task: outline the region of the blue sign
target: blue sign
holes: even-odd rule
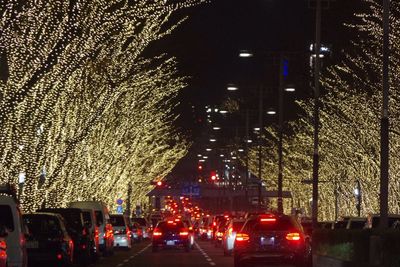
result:
[[[287,59],[283,59],[283,75],[284,77],[288,77],[289,75],[289,61]]]
[[[123,208],[120,204],[119,206],[117,206],[116,212],[119,214],[123,214]]]
[[[196,183],[188,184],[187,182],[182,188],[182,195],[187,196],[195,197],[199,197],[201,194],[200,186]]]

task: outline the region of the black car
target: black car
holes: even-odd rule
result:
[[[309,238],[304,232],[300,224],[292,217],[286,215],[265,214],[250,217],[244,224],[242,229],[237,233],[234,248],[234,267],[248,266],[260,264],[286,264],[298,266],[309,266],[311,263],[311,246]]]
[[[28,260],[30,264],[38,264],[38,266],[70,266],[73,261],[73,241],[66,230],[63,219],[60,215],[51,213],[36,213],[32,214],[23,214],[23,220],[28,230],[26,241],[26,244],[28,256]]]
[[[183,222],[179,220],[168,220],[166,221],[159,222],[153,232],[152,247],[152,252],[157,252],[160,247],[183,247],[187,253],[191,250],[190,243],[190,235],[189,230]]]
[[[89,227],[84,223],[84,215],[82,210],[77,208],[51,208],[47,209],[42,209],[38,212],[48,212],[60,214],[64,219],[66,224],[66,228],[68,233],[71,237],[74,243],[74,261],[83,265],[86,265],[90,263],[94,257],[92,253],[95,241],[90,233]]]

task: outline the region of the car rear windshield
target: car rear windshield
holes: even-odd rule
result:
[[[124,217],[122,216],[116,216],[110,215],[110,219],[112,226],[125,226],[125,224]]]
[[[72,230],[76,231],[77,230],[81,230],[83,227],[83,223],[82,212],[78,209],[55,209],[53,210],[49,209],[48,212],[52,212],[60,214],[64,219],[66,223],[66,227],[68,230]]]
[[[23,220],[29,231],[29,234],[35,236],[52,236],[59,235],[61,232],[61,228],[59,222],[57,218],[53,216],[43,215],[23,215]]]
[[[83,211],[82,213],[84,222],[86,224],[92,225],[92,221],[91,212],[87,211]]]
[[[96,221],[98,225],[102,225],[104,221],[103,220],[103,213],[100,211],[95,211],[95,213]]]
[[[146,226],[147,224],[146,220],[143,218],[132,218],[133,222],[137,222],[138,223],[142,226]]]
[[[294,223],[291,219],[290,217],[278,217],[277,216],[276,221],[271,221],[263,222],[262,223],[261,218],[253,219],[249,220],[244,227],[246,231],[254,231],[258,232],[269,231],[285,231],[293,229],[297,229],[296,225]]]
[[[238,231],[243,227],[244,223],[245,222],[233,222],[232,227],[232,228],[234,231]]]
[[[1,213],[0,220],[0,226],[4,226],[6,227],[8,231],[14,231],[13,215],[12,214],[11,207],[8,205],[0,205],[0,215]]]
[[[165,222],[161,222],[158,224],[158,228],[160,228],[164,230],[178,230],[182,228],[184,228],[184,224],[181,222],[175,222],[171,223]]]

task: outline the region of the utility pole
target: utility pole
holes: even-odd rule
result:
[[[383,79],[382,83],[383,87],[383,99],[381,123],[381,153],[380,176],[380,228],[383,229],[388,227],[388,196],[389,174],[389,90],[390,86],[389,75],[389,61],[390,45],[389,34],[390,28],[389,24],[390,6],[390,0],[383,0]]]
[[[264,87],[260,86],[259,93],[259,125],[260,129],[259,130],[258,150],[259,155],[258,160],[258,176],[259,180],[258,191],[258,209],[261,210],[263,201],[262,200],[262,134],[264,125],[263,124],[263,88]]]
[[[318,199],[319,165],[319,109],[320,81],[320,74],[321,60],[320,56],[321,40],[321,26],[322,6],[321,0],[316,0],[316,29],[315,58],[315,66],[314,81],[315,85],[314,88],[314,136],[313,159],[313,181],[312,204],[312,225],[315,230],[318,225]]]
[[[284,107],[283,109],[284,87],[284,59],[283,54],[280,55],[279,76],[279,112],[279,125],[278,156],[278,197],[277,201],[278,207],[278,212],[283,214],[283,192],[282,194],[283,188],[283,121],[284,113],[283,115]]]
[[[248,199],[249,199],[248,195],[248,191],[249,173],[249,154],[248,156],[249,150],[248,140],[249,142],[249,109],[246,109],[246,115],[245,129],[246,133],[245,134],[246,138],[245,143],[246,163],[246,167],[245,186],[245,200],[246,210],[248,207]]]

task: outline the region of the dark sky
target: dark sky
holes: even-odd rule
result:
[[[195,143],[189,157],[183,160],[177,169],[190,168],[195,165],[193,156],[202,145],[199,141],[204,129],[197,123],[199,118],[204,115],[204,105],[218,105],[227,97],[226,84],[231,83],[240,84],[241,88],[240,96],[251,94],[252,88],[264,84],[275,87],[277,76],[276,67],[271,59],[263,56],[266,52],[277,51],[297,52],[298,56],[292,56],[290,70],[292,79],[296,82],[298,89],[294,98],[301,99],[312,96],[312,90],[309,85],[308,48],[314,39],[315,25],[315,10],[309,8],[309,0],[213,0],[208,4],[189,10],[189,18],[174,34],[161,42],[159,49],[177,57],[181,73],[190,76],[189,86],[182,92],[179,98],[182,103],[176,112],[181,114],[178,124]],[[330,8],[323,11],[322,39],[324,43],[332,45],[332,58],[339,58],[341,49],[347,46],[352,35],[342,24],[350,21],[354,12],[362,8],[361,0],[336,0],[330,4]],[[258,56],[248,60],[239,59],[237,55],[241,49],[248,49],[254,51]],[[297,110],[288,102],[286,109],[288,118],[295,118]],[[268,105],[277,105],[277,91],[271,90]]]

